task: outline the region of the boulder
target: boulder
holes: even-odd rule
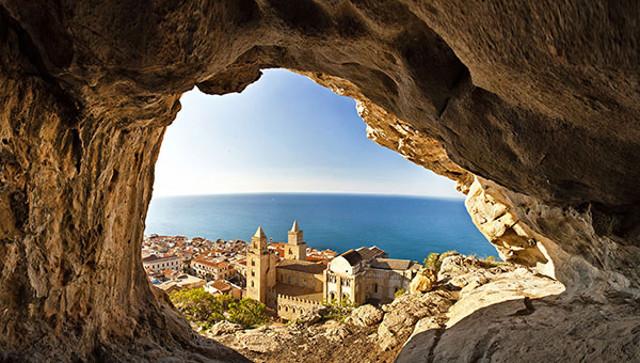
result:
[[[412,280],[409,287],[409,291],[411,294],[422,293],[429,291],[432,289],[437,279],[436,273],[430,269],[422,269]]]
[[[320,309],[315,309],[317,310],[307,311],[301,314],[295,321],[296,323],[306,325],[311,325],[321,321],[322,317]]]
[[[346,319],[346,323],[354,325],[360,327],[366,327],[374,325],[378,323],[383,319],[384,313],[382,310],[372,305],[366,304],[368,305],[363,305],[353,310],[350,316]]]
[[[454,301],[452,293],[444,291],[433,291],[421,295],[411,294],[404,295],[382,308],[386,313],[378,328],[378,345],[383,350],[387,350],[403,343],[413,330],[416,323],[421,319],[428,317],[437,317],[446,321],[446,313],[451,305]]]
[[[324,334],[327,340],[328,340],[333,343],[343,342],[342,341],[352,332],[346,326],[342,325],[336,325],[338,326],[331,327],[326,330]]]
[[[234,333],[238,331],[243,330],[243,327],[239,324],[234,323],[224,320],[223,320],[214,324],[208,331],[209,335],[215,336]]]

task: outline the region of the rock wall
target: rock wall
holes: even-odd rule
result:
[[[195,85],[208,94],[236,93],[259,78],[261,67],[283,67],[296,70],[357,99],[372,139],[439,173],[459,181],[460,189],[469,192],[468,206],[475,222],[504,256],[560,279],[567,287],[563,300],[545,308],[563,321],[551,333],[559,339],[572,329],[573,316],[565,308],[574,299],[588,299],[584,313],[597,315],[605,307],[621,320],[637,305],[640,222],[637,156],[640,152],[638,45],[638,5],[629,1],[507,1],[471,2],[459,0],[409,1],[230,0],[214,1],[32,1],[0,0],[0,274],[0,352],[13,359],[106,360],[158,359],[168,355],[194,359],[242,359],[226,349],[198,341],[166,300],[156,297],[144,280],[139,251],[153,179],[153,171],[164,129],[176,117],[180,95]],[[504,337],[506,346],[532,345],[529,350],[544,354],[544,345],[532,338],[541,324],[513,325],[514,333]],[[430,357],[458,344],[444,333]],[[598,339],[606,341],[618,339],[603,332]],[[501,316],[501,324],[511,326],[512,318]],[[463,321],[473,326],[475,313]],[[466,347],[472,347],[474,336],[468,336]]]

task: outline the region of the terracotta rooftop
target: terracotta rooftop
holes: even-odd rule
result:
[[[355,266],[362,262],[363,259],[361,254],[357,251],[353,250],[348,250],[348,251],[342,254],[341,257],[345,258],[347,261],[351,266]]]
[[[222,280],[215,280],[214,282],[213,280],[212,286],[216,289],[222,292],[226,292],[230,290],[231,290],[231,286],[229,284]]]
[[[376,246],[371,246],[373,247],[361,247],[356,250],[361,256],[363,260],[368,261],[374,258],[379,257],[383,257],[386,253],[381,249]]]
[[[307,255],[306,258],[307,261],[314,262],[326,261],[328,258],[324,256],[320,255]]]
[[[398,259],[376,258],[369,263],[372,268],[389,270],[407,270],[414,266],[416,263],[415,261]]]
[[[173,255],[157,256],[159,255],[150,255],[142,259],[143,262],[150,262],[164,260],[170,259],[177,258],[177,256]]]
[[[215,262],[217,261],[212,261],[205,257],[199,257],[195,259],[194,258],[194,262],[215,268],[218,268],[223,269],[228,267],[230,264],[224,261]]]

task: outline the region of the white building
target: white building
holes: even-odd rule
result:
[[[204,257],[199,257],[191,261],[191,267],[199,277],[204,278],[208,280],[225,280],[231,278],[236,272],[228,262],[224,261],[219,261],[212,259]]]
[[[167,292],[183,289],[188,289],[197,288],[205,286],[206,281],[197,277],[186,274],[181,274],[174,279],[161,283],[156,286],[163,290]]]
[[[160,272],[168,269],[178,271],[180,268],[180,259],[175,255],[160,256],[156,255],[150,255],[142,259],[144,270],[150,270],[154,272]]]
[[[401,289],[408,290],[410,282],[420,268],[419,264],[410,260],[388,259],[382,250],[374,246],[370,248],[363,247],[356,250],[350,250],[338,256],[331,261],[325,273],[325,280],[324,299],[329,302],[347,302],[359,305],[367,302],[384,303],[392,301],[396,292]]]

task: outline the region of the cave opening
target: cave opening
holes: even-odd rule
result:
[[[363,112],[352,98],[338,95],[304,76],[282,69],[263,70],[263,76],[240,93],[217,96],[206,95],[194,89],[181,97],[182,108],[164,136],[155,172],[154,194],[147,213],[142,263],[148,278],[154,286],[169,292],[197,287],[213,294],[227,294],[239,299],[254,284],[255,261],[248,259],[246,249],[237,245],[236,240],[248,241],[256,226],[263,225],[268,233],[275,253],[282,257],[283,251],[277,251],[277,242],[285,240],[292,220],[299,220],[304,228],[309,251],[325,258],[328,266],[327,250],[340,254],[363,247],[379,247],[390,258],[407,260],[418,265],[431,253],[454,251],[483,258],[496,255],[495,250],[473,224],[463,203],[464,194],[455,189],[455,182],[433,173],[366,138],[366,134],[377,132],[365,124],[358,111]],[[377,305],[408,289],[415,272],[408,272],[400,286],[389,286],[388,281],[372,281],[361,303],[373,301]],[[326,292],[325,301],[339,296],[346,301],[353,297],[354,292]],[[171,294],[174,303],[184,303],[187,294]],[[273,311],[295,314],[297,308],[285,306]],[[282,276],[290,285],[292,276]],[[224,271],[223,265],[233,272]]]
[[[277,234],[272,236],[282,241],[292,220],[299,219],[306,224],[308,238],[314,235],[321,248],[331,248],[345,251],[367,241],[397,249],[393,256],[421,260],[429,253],[452,250],[484,257],[495,254],[495,250],[476,229],[463,205],[464,194],[457,190],[455,182],[408,161],[397,153],[366,138],[366,134],[377,132],[364,122],[358,112],[358,105],[352,98],[339,95],[303,76],[283,69],[268,69],[260,79],[239,93],[216,96],[206,95],[195,89],[181,96],[182,107],[175,121],[167,129],[156,166],[153,196],[146,220],[146,234],[186,234],[210,238],[247,239],[258,224]],[[345,212],[332,217],[287,199],[264,205],[266,216],[232,210],[232,200],[227,200],[206,218],[206,205],[196,203],[198,196],[215,195],[237,196],[267,194],[267,199],[288,194],[311,194],[378,196],[432,199],[430,203],[424,200],[412,204],[372,205],[378,211],[358,220],[358,215],[366,212],[363,207],[349,208],[348,204],[359,200],[339,200]],[[221,207],[242,214],[244,218],[226,218]],[[407,238],[406,246],[401,249],[391,245],[395,241]],[[428,208],[439,209],[442,213],[424,212]],[[175,197],[191,197],[178,203]],[[342,233],[342,229],[362,232]],[[273,209],[280,204],[284,204],[281,209]],[[402,215],[402,208],[410,209]],[[177,208],[181,213],[172,213]]]
[[[539,298],[537,284],[530,295],[476,310],[479,299],[458,300],[451,314],[474,311],[452,327],[443,322],[410,318],[433,330],[415,337],[405,347],[416,353],[403,361],[551,359],[559,360],[628,361],[638,357],[638,248],[634,237],[638,199],[638,156],[637,23],[630,20],[634,13],[618,3],[587,6],[578,2],[479,2],[447,1],[419,2],[246,0],[210,2],[101,2],[4,2],[0,7],[0,88],[3,106],[0,110],[0,361],[69,361],[210,360],[245,361],[242,357],[215,344],[201,344],[164,296],[148,286],[138,253],[153,182],[153,170],[165,129],[177,115],[179,95],[195,86],[209,95],[236,92],[258,79],[260,68],[279,66],[298,70],[324,85],[359,100],[375,141],[432,170],[460,181],[468,194],[467,207],[480,231],[497,247],[500,255],[531,267],[566,284],[567,291],[558,298]],[[477,280],[475,293],[487,293],[491,285]],[[328,335],[342,337],[344,331],[336,329]],[[516,278],[502,286],[507,287],[524,280]],[[344,352],[353,362],[362,357]]]

